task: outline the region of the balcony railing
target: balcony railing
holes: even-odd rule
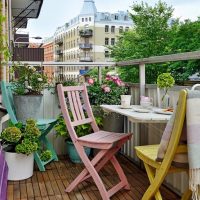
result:
[[[88,29],[86,30],[80,30],[79,32],[79,36],[82,37],[89,37],[93,36],[93,30],[92,29]]]
[[[55,44],[62,45],[63,43],[63,39],[59,38],[60,39],[55,39]]]
[[[81,62],[93,62],[93,57],[92,56],[88,56],[86,57],[80,57],[79,60]]]
[[[63,54],[63,50],[58,49],[57,51],[56,49],[56,54],[58,55],[62,55]]]
[[[80,49],[92,49],[92,44],[88,43],[89,44],[85,43],[80,43],[79,46]]]

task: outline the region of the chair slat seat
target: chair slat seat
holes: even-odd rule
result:
[[[128,138],[130,138],[132,134],[119,133],[103,131],[99,131],[88,135],[83,136],[79,138],[78,139],[79,142],[84,146],[95,148],[97,146],[101,149],[108,149],[112,147],[114,143],[115,143],[121,140]]]
[[[136,153],[137,151],[137,155],[141,160],[145,160],[146,163],[156,169],[159,169],[161,165],[161,162],[156,161],[159,145],[160,144],[155,144],[157,145],[153,145],[139,146],[135,147]],[[187,171],[187,169],[182,168],[178,168],[171,166],[168,173],[173,172],[173,173],[176,172]]]

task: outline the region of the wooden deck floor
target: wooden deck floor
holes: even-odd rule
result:
[[[84,182],[77,187],[79,188],[68,194],[64,192],[65,188],[77,175],[82,170],[83,166],[82,164],[73,164],[66,158],[61,158],[60,162],[54,162],[48,165],[46,172],[40,172],[35,170],[33,177],[29,179],[22,181],[14,181],[16,182],[9,181],[8,188],[8,200],[61,200],[59,199],[68,200],[101,200],[100,194],[94,184]],[[118,157],[123,168],[131,186],[131,191],[127,191],[123,190],[114,195],[111,199],[114,200],[141,200],[142,195],[146,189],[149,183],[146,174],[138,168],[125,158],[122,156]],[[108,189],[112,185],[116,183],[118,179],[111,165],[109,163],[101,172],[102,178]],[[163,195],[165,200],[177,200],[180,198],[174,194],[164,187],[163,186],[161,191]]]

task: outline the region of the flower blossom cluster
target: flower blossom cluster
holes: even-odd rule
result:
[[[125,86],[124,82],[117,76],[106,75],[106,80],[109,81],[113,81],[116,85],[121,86]]]

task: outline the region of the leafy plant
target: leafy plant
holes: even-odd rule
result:
[[[26,65],[22,65],[18,64],[19,65],[14,65],[10,70],[14,77],[18,77],[13,80],[13,92],[19,95],[26,95],[30,94],[37,95],[41,94],[42,90],[43,90],[47,83],[47,76],[39,72],[35,67]]]
[[[163,95],[162,100],[162,102],[167,93],[170,88],[173,87],[173,86],[175,82],[174,78],[172,77],[170,73],[163,73],[159,75],[157,79],[157,83],[158,87],[165,90],[165,94]]]
[[[21,140],[22,134],[22,133],[20,129],[16,127],[9,127],[7,128],[2,132],[1,137],[5,142],[6,143],[15,143],[19,142],[20,138]]]
[[[99,82],[94,82],[94,84],[89,85],[88,88],[88,94],[90,102],[93,105],[100,106],[98,105],[105,104],[112,105],[116,104],[120,104],[120,96],[126,94],[127,94],[127,89],[125,85],[118,76],[115,76],[107,75],[105,79],[102,84],[98,83]]]
[[[172,87],[173,87],[173,86],[175,82],[174,78],[172,77],[170,73],[163,73],[159,75],[157,79],[157,84],[159,88],[164,89],[168,89]]]
[[[14,124],[9,124],[12,126],[5,129],[4,129],[0,137],[1,141],[1,145],[2,145],[4,150],[6,151],[20,153],[28,155],[32,153],[38,149],[39,143],[38,138],[40,137],[41,133],[37,127],[36,125],[36,121],[30,119],[26,121],[26,123],[25,127],[20,124],[16,124],[16,126],[12,125]]]
[[[32,153],[38,149],[38,143],[30,140],[26,138],[24,138],[21,143],[21,144],[16,145],[15,149],[16,153],[20,153],[28,155]]]
[[[70,136],[65,123],[64,119],[62,115],[60,115],[59,114],[57,123],[54,127],[54,128],[56,131],[56,136],[61,136],[65,138],[66,140],[70,140]],[[78,137],[80,137],[91,133],[92,132],[92,128],[90,124],[82,124],[84,125],[80,125],[76,127],[75,128],[76,133]],[[96,122],[99,127],[102,127],[103,123],[102,122],[102,118],[100,117],[95,117]],[[71,116],[71,113],[70,114]]]
[[[49,150],[45,150],[47,151],[43,151],[40,155],[40,159],[44,162],[45,162],[51,159],[52,155],[51,151]]]

